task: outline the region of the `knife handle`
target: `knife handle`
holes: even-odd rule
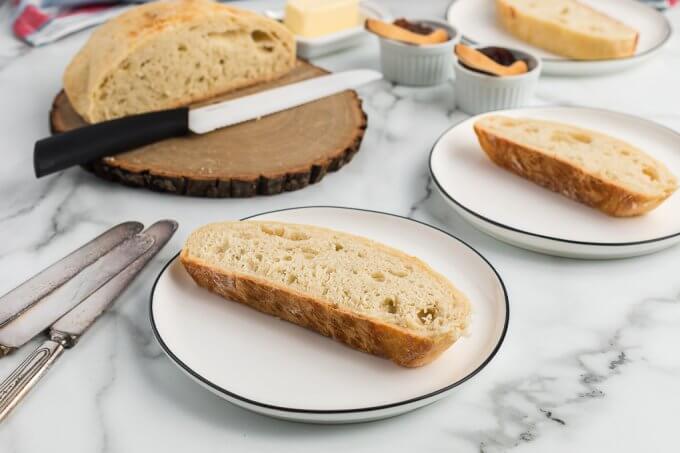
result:
[[[41,177],[75,165],[85,164],[103,157],[126,151],[164,139],[188,134],[189,110],[186,106],[176,109],[153,112],[130,116],[94,124],[51,136],[37,141],[34,150],[34,169],[37,177]]]
[[[51,340],[47,340],[41,345],[22,362],[0,385],[0,421],[1,423],[35,385],[56,359],[60,356],[64,349],[61,343]]]

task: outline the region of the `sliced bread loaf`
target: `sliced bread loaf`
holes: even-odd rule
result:
[[[638,43],[638,31],[586,5],[574,0],[496,0],[498,20],[508,32],[533,45],[547,50],[556,54],[575,59],[588,60],[609,59],[626,57],[634,54]]]
[[[604,134],[560,123],[521,118],[513,118],[497,115],[488,115],[474,123],[474,129],[482,148],[493,162],[544,187],[596,208],[611,216],[633,216],[643,214],[655,208],[677,189],[677,180],[665,165],[630,144]]]
[[[89,40],[68,66],[64,75],[64,90],[74,109],[87,121],[91,123],[133,114],[172,108],[210,98],[222,93],[282,76],[294,67],[296,61],[294,37],[282,24],[257,14],[208,0],[170,0],[152,2],[133,8],[105,24],[93,33]]]
[[[402,366],[417,367],[431,362],[453,343],[467,328],[470,308],[467,298],[446,279],[420,260],[389,247],[364,238],[320,227],[273,222],[244,221],[211,224],[198,229],[190,235],[180,255],[181,262],[197,284],[225,297],[248,305],[256,309],[331,337],[357,349],[390,359]]]

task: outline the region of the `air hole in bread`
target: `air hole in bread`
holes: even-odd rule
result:
[[[297,281],[297,275],[293,274],[289,274],[287,278],[287,284],[289,284],[289,285]]]
[[[270,42],[272,41],[272,37],[267,33],[261,30],[254,30],[251,34],[251,36],[252,40],[256,43],[266,42]]]
[[[287,255],[282,258],[286,261],[292,261],[292,256],[288,255]]]
[[[571,133],[570,135],[577,141],[581,142],[582,143],[588,144],[592,143],[592,138],[590,135],[583,133]]]
[[[642,171],[649,179],[653,181],[657,181],[659,179],[659,175],[656,169],[655,169],[651,167],[645,166]]]
[[[373,272],[371,275],[371,277],[375,280],[379,282],[384,282],[385,280],[385,275],[381,272],[377,271],[379,272]]]
[[[240,30],[229,30],[221,32],[211,32],[207,34],[207,37],[212,40],[219,41],[225,41],[225,43],[233,43],[233,39],[239,34]]]
[[[431,307],[424,309],[420,309],[417,313],[419,320],[424,324],[429,324],[433,322],[437,316],[437,311],[435,307]]]
[[[267,235],[276,236],[282,237],[284,235],[285,231],[283,227],[275,227],[271,228],[265,225],[261,225],[261,231]]]
[[[186,45],[182,43],[178,45],[177,50],[180,52],[186,52],[188,49]]]
[[[631,154],[631,152],[629,150],[625,149],[621,149],[620,152],[621,155],[626,156],[630,156]]]
[[[551,136],[550,140],[557,143],[575,143],[577,142],[585,144],[590,144],[592,141],[592,137],[584,133],[559,131],[554,131]]]
[[[293,241],[301,241],[308,240],[310,236],[305,233],[298,231],[293,231],[286,237],[289,239]]]
[[[387,312],[391,314],[393,314],[397,313],[397,304],[395,298],[391,297],[388,297],[384,299],[383,304],[383,309]]]
[[[256,256],[255,257],[257,261],[262,261],[263,257],[263,255],[259,253],[254,255]]]
[[[302,250],[303,254],[306,259],[313,259],[318,253],[319,252],[315,249],[307,247],[303,247]]]
[[[400,270],[388,270],[389,273],[397,277],[402,278],[408,276],[408,272]]]
[[[340,251],[344,249],[344,248],[341,244],[337,243],[335,243],[335,251]]]

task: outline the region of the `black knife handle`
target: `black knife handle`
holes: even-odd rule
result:
[[[188,123],[189,111],[187,107],[135,115],[89,125],[37,141],[34,150],[34,167],[36,176],[41,177],[75,165],[84,164],[106,156],[112,155],[168,138],[185,135],[189,132]]]

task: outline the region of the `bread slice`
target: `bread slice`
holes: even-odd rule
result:
[[[402,366],[415,367],[430,363],[467,330],[470,307],[467,298],[444,277],[416,258],[368,239],[320,227],[274,222],[243,221],[211,224],[198,229],[190,235],[180,255],[181,262],[197,284],[225,297],[338,340],[354,348],[390,359]]]
[[[634,55],[637,46],[639,35],[636,30],[618,21],[575,0],[496,0],[498,19],[505,29],[517,37],[533,45],[572,59],[585,60],[613,59],[626,57]]]
[[[522,118],[513,118],[497,115],[488,115],[475,122],[474,129],[482,148],[494,163],[542,186],[600,210],[608,215],[620,217],[641,215],[655,208],[677,189],[677,181],[673,174],[660,162],[624,141],[593,131],[559,123]]]
[[[69,100],[79,114],[89,123],[140,113],[171,108],[210,98],[222,93],[282,76],[294,67],[296,61],[294,37],[282,24],[257,14],[207,0],[172,0],[154,2],[135,7],[110,21],[94,32],[86,44],[70,63],[64,74],[64,88]]]

